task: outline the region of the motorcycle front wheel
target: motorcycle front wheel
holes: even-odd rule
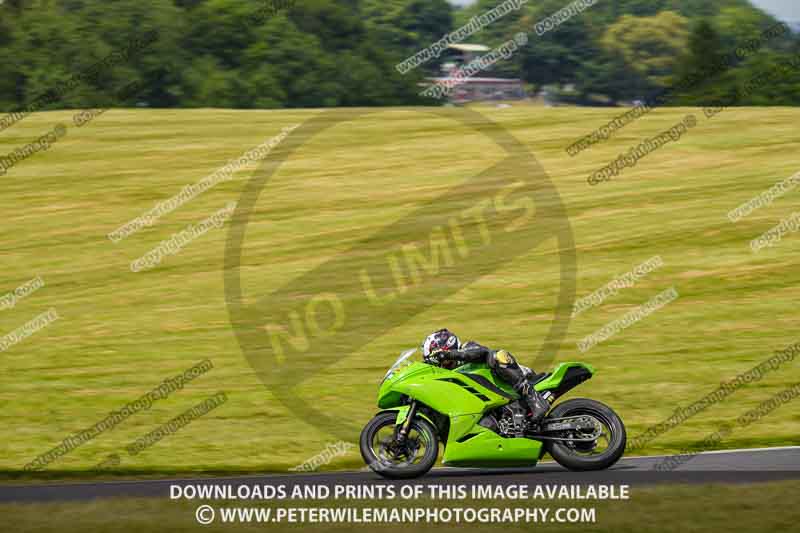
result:
[[[422,476],[432,468],[438,456],[438,438],[435,429],[430,422],[418,416],[413,419],[405,440],[401,444],[397,442],[398,427],[396,423],[397,414],[393,412],[377,414],[363,429],[360,438],[360,450],[365,463],[377,474],[390,479],[407,479]]]

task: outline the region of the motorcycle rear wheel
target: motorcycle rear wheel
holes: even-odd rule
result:
[[[602,452],[595,453],[599,438],[592,443],[556,441],[547,441],[547,450],[554,459],[561,465],[570,470],[577,471],[604,470],[612,466],[622,457],[626,446],[626,431],[623,423],[619,416],[609,407],[597,401],[589,399],[572,399],[557,405],[548,415],[549,418],[556,418],[588,415],[596,420],[602,426],[602,437],[608,445]]]

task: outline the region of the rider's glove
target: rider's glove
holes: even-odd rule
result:
[[[429,359],[437,363],[441,363],[445,358],[446,351],[444,350],[435,350],[429,355]]]

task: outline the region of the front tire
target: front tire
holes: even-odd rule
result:
[[[623,455],[626,444],[626,431],[623,423],[619,416],[609,407],[597,401],[589,399],[574,399],[559,404],[548,414],[548,418],[556,418],[586,415],[593,417],[603,426],[603,435],[607,445],[605,449],[598,451],[600,438],[588,443],[580,442],[547,441],[547,449],[551,456],[561,465],[570,470],[579,471],[604,470],[615,464]]]
[[[365,426],[360,437],[360,451],[365,462],[377,474],[390,479],[407,479],[422,476],[432,468],[438,456],[438,437],[432,424],[418,415],[412,421],[404,447],[397,447],[394,441],[396,430],[397,412],[385,412],[377,415]]]

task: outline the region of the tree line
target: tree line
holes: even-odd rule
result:
[[[453,59],[446,53],[401,75],[398,64],[501,4],[503,0],[480,0],[466,8],[456,8],[444,0],[119,0],[6,0],[0,7],[0,60],[5,71],[0,81],[0,110],[20,114],[43,109],[123,106],[261,108],[409,105],[439,105],[438,101],[421,96],[420,81],[439,72],[442,63]],[[607,105],[649,99],[669,91],[669,106],[721,103],[725,105],[796,105],[800,99],[800,73],[796,67],[800,46],[797,36],[787,30],[700,83],[686,84],[778,22],[744,0],[598,0],[545,33],[535,31],[536,24],[566,8],[568,0],[520,1],[515,9],[470,35],[464,42],[497,46],[520,31],[530,35],[528,43],[507,60],[495,64],[490,75],[521,77],[531,94],[546,88],[561,100],[578,104]],[[144,46],[132,47],[149,36],[158,36]],[[752,83],[769,75],[769,83]]]

